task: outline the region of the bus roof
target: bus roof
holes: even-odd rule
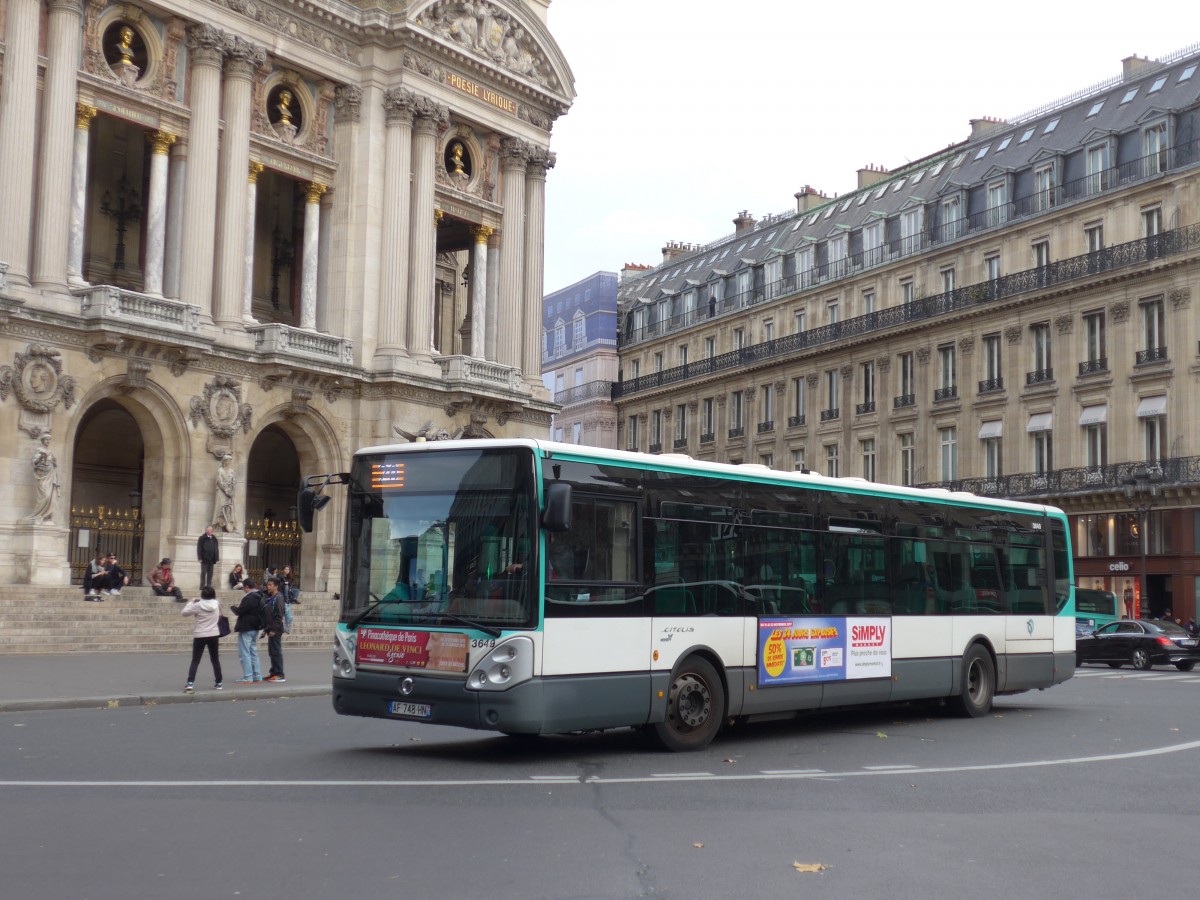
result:
[[[857,477],[832,477],[813,472],[777,470],[761,464],[733,464],[700,460],[680,453],[656,454],[603,448],[526,438],[455,439],[429,442],[418,441],[400,444],[378,445],[359,449],[354,456],[457,449],[490,449],[520,447],[531,449],[541,457],[562,457],[586,461],[607,461],[620,465],[674,472],[695,471],[746,481],[806,485],[814,488],[866,494],[881,494],[893,497],[910,497],[915,500],[1011,510],[1036,515],[1065,516],[1060,508],[1048,505],[984,496],[941,488],[918,488],[871,481]]]

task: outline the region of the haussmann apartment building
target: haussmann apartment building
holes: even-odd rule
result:
[[[1200,585],[1200,415],[1200,46],[1158,60],[1127,58],[1119,76],[1009,121],[977,119],[967,140],[898,169],[863,168],[855,191],[831,199],[811,187],[800,190],[794,210],[758,219],[742,212],[733,235],[703,246],[668,243],[661,264],[620,284],[620,380],[614,387],[621,448],[955,490],[1055,504],[1069,512],[1075,542],[1077,583],[1135,597],[1142,615],[1195,616]]]

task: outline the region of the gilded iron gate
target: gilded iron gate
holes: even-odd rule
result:
[[[128,572],[131,585],[141,584],[143,569],[142,551],[144,528],[139,509],[110,509],[102,506],[85,510],[73,507],[71,512],[69,557],[72,584],[81,585],[88,565],[98,552],[116,554],[120,566]]]
[[[248,522],[245,529],[246,545],[243,567],[250,576],[260,583],[266,569],[270,566],[276,567],[291,566],[294,573],[298,573],[300,569],[301,541],[302,533],[296,521],[262,520]]]

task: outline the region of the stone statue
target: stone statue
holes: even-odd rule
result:
[[[453,438],[446,429],[435,426],[433,420],[429,420],[415,433],[406,431],[398,426],[394,426],[394,432],[412,442],[420,442],[446,440]]]
[[[56,459],[49,447],[51,439],[51,433],[47,431],[40,436],[39,445],[32,458],[32,466],[37,485],[37,503],[27,522],[52,522],[60,486]]]
[[[217,484],[213,522],[214,526],[225,532],[234,532],[238,531],[234,509],[235,476],[232,464],[232,458],[231,454],[225,454],[222,458],[217,474]]]

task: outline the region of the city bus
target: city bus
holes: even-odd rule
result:
[[[988,714],[995,695],[1045,688],[1070,678],[1075,670],[1072,556],[1066,517],[1053,507],[813,474],[523,439],[467,439],[372,447],[356,452],[349,472],[306,477],[298,503],[305,529],[336,483],[348,486],[340,619],[336,630],[332,700],[338,714],[458,726],[515,735],[535,735],[641,727],[660,747],[675,751],[701,750],[727,724],[862,704],[940,699],[967,718]]]
[[[1074,594],[1077,628],[1077,634],[1091,633],[1104,625],[1120,620],[1123,616],[1123,604],[1112,591],[1076,587]]]

